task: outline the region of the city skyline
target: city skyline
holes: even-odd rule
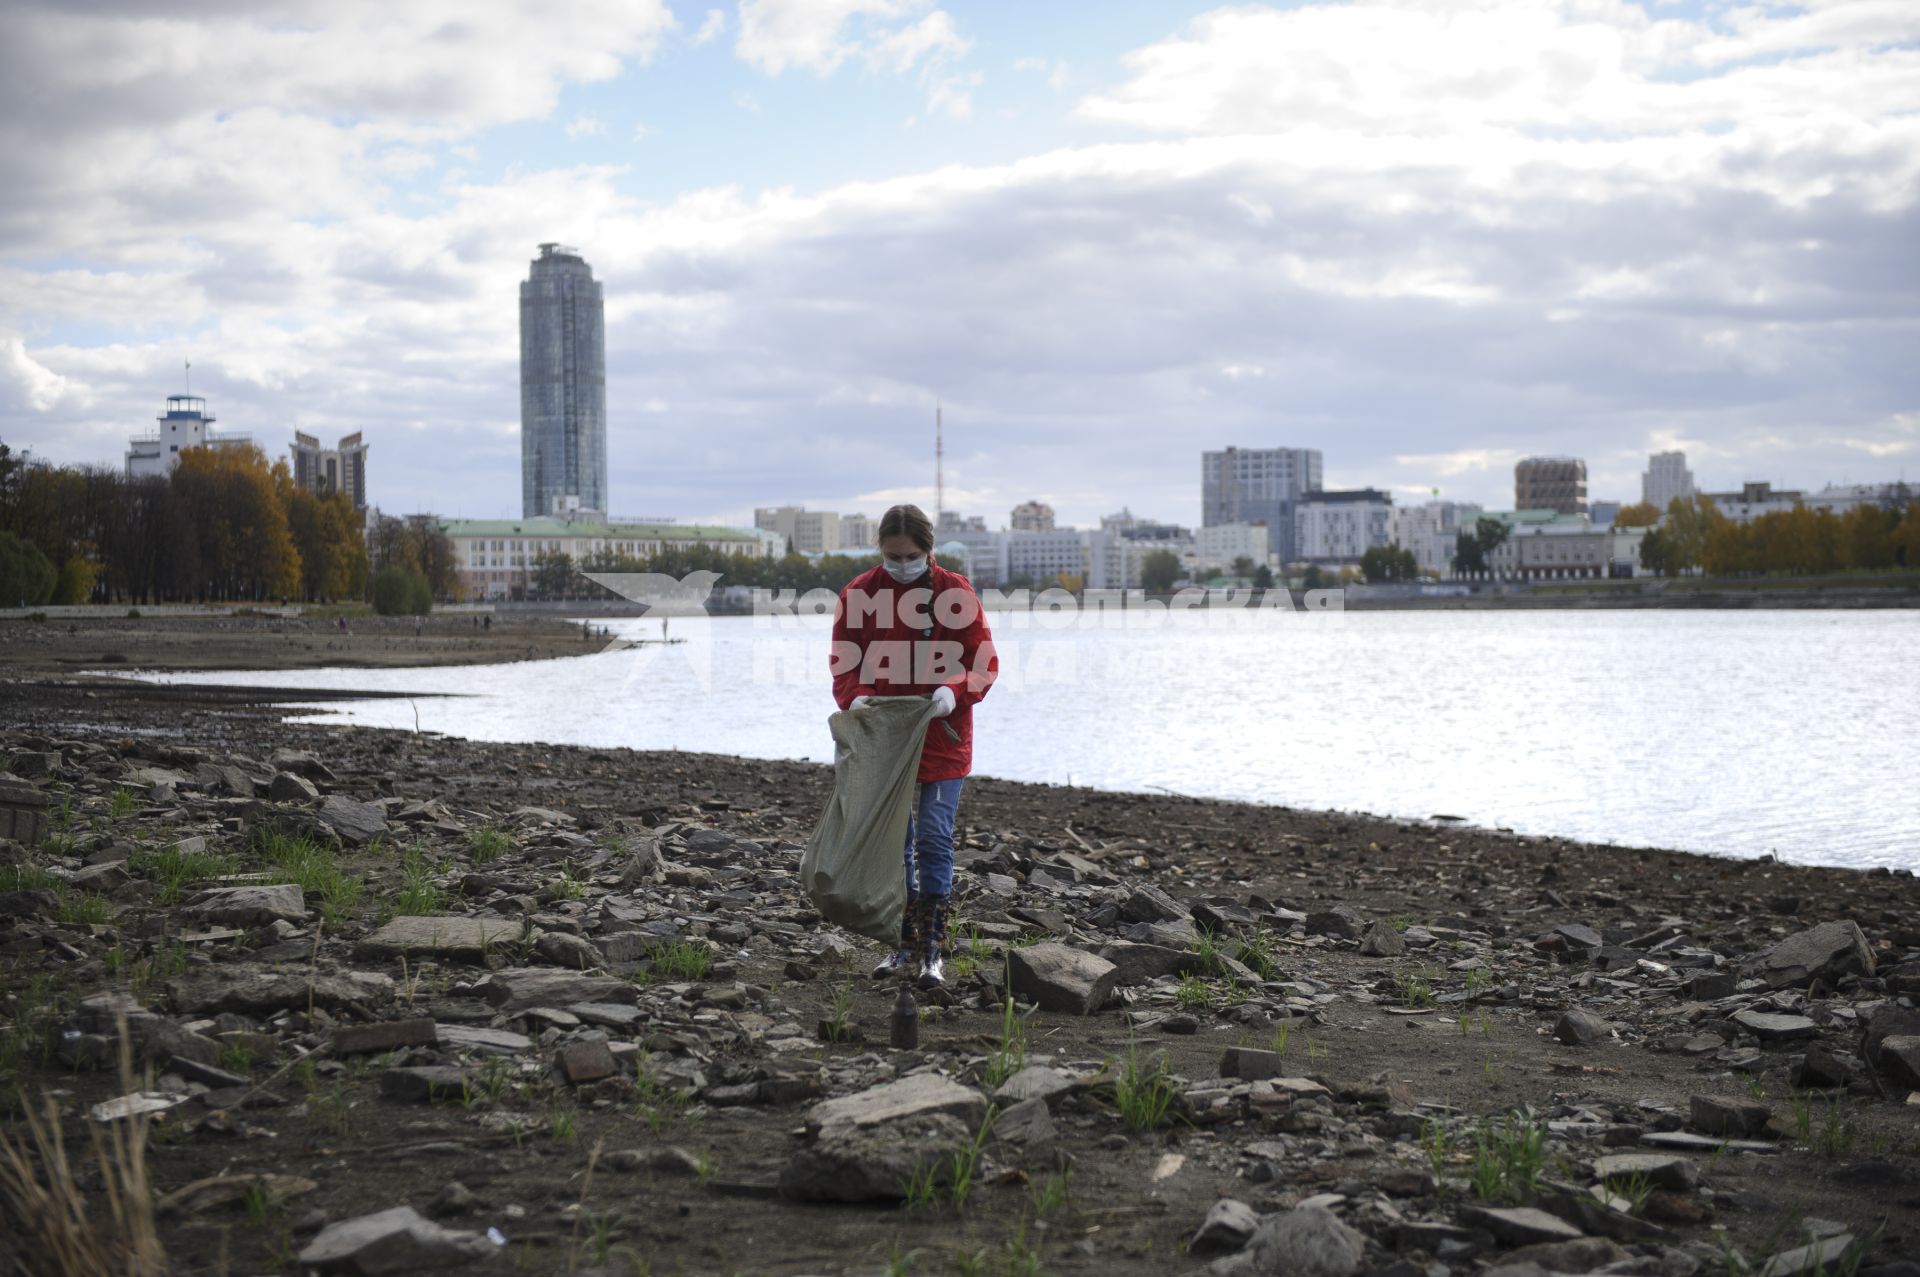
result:
[[[1121,504],[1197,525],[1191,450],[1315,448],[1330,461],[1324,484],[1504,505],[1514,462],[1537,453],[1583,456],[1592,499],[1633,501],[1648,453],[1684,449],[1700,489],[1912,479],[1920,451],[1914,281],[1898,268],[1915,238],[1920,17],[1881,6],[1436,5],[1112,6],[1046,12],[762,3],[543,14],[500,5],[449,35],[421,15],[284,3],[253,13],[190,10],[151,24],[30,3],[12,23],[7,196],[0,197],[0,438],[55,461],[112,462],[193,356],[194,389],[255,438],[364,432],[381,450],[371,502],[482,517],[515,512],[520,447],[512,292],[533,243],[577,245],[607,290],[609,506],[745,526],[757,505],[875,510],[905,498],[932,509],[932,405],[946,402],[949,506],[994,512],[1037,497],[1080,526]]]

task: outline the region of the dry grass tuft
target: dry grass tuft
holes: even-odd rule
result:
[[[92,1211],[67,1156],[57,1102],[49,1095],[40,1113],[24,1105],[25,1139],[0,1127],[0,1235],[5,1235],[7,1271],[41,1277],[101,1277],[105,1274],[124,1274],[128,1277],[161,1277],[169,1267],[154,1227],[153,1203],[144,1165],[149,1118],[144,1115],[104,1124],[89,1122],[89,1135],[98,1169],[100,1207]],[[120,1075],[124,1090],[135,1089],[128,1034],[122,1022],[120,1035]]]

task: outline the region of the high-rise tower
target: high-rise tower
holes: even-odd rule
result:
[[[520,289],[523,489],[523,517],[533,518],[571,509],[607,512],[604,307],[601,287],[577,250],[545,242]]]

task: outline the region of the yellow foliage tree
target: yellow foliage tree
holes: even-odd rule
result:
[[[258,448],[249,444],[191,448],[182,452],[170,482],[197,536],[199,593],[207,598],[256,599],[298,594],[301,581],[301,564],[281,495],[286,479],[277,477]]]
[[[1640,502],[1622,507],[1615,516],[1613,524],[1616,528],[1653,527],[1659,520],[1660,512],[1652,503]]]

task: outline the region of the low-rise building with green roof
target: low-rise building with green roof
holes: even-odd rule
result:
[[[462,597],[471,600],[504,599],[524,596],[541,555],[564,553],[574,563],[616,557],[643,560],[662,551],[701,549],[761,557],[777,557],[785,549],[778,539],[752,529],[658,522],[570,521],[553,516],[515,519],[448,519],[441,526],[453,544]]]

